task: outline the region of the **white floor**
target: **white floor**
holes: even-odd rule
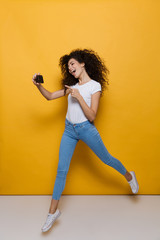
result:
[[[41,232],[41,227],[45,222],[51,199],[51,195],[46,195],[44,196],[0,196],[0,240],[39,240],[43,239],[66,240],[122,240],[160,240],[160,196],[158,195],[108,195],[65,195],[60,198],[59,207],[62,213],[53,226],[48,232],[44,233]]]

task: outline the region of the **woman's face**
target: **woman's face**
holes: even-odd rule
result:
[[[79,63],[76,59],[72,58],[68,61],[68,67],[69,73],[75,77],[75,78],[79,78],[79,77],[84,70],[84,65],[86,64],[82,63]]]

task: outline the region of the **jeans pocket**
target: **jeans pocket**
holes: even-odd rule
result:
[[[82,123],[80,126],[80,128],[86,128],[90,127],[90,124],[92,123],[88,122],[84,122],[86,123]]]
[[[95,127],[92,123],[88,122],[83,124],[79,127],[84,131],[93,130]]]

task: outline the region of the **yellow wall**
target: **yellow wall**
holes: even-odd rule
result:
[[[51,91],[59,90],[60,86],[60,70],[58,63],[60,57],[76,48],[92,48],[105,60],[110,72],[110,85],[100,102],[100,106],[95,124],[109,152],[123,163],[127,169],[136,171],[140,186],[139,194],[160,194],[160,170],[159,137],[160,109],[159,92],[160,82],[159,78],[160,34],[159,28],[160,18],[159,12],[160,8],[160,2],[156,0],[108,0],[68,1],[23,0],[21,1],[1,1],[0,20],[0,40],[1,54],[0,63],[1,69],[0,73],[1,113],[0,141],[1,147],[0,186],[0,194],[52,194],[58,162],[59,145],[64,128],[64,123],[67,107],[67,98],[63,98],[48,102],[42,97],[32,82],[32,75],[39,72],[44,76],[45,83],[44,87]],[[131,194],[130,189],[126,181],[118,172],[102,163],[83,142],[79,142],[75,151],[67,178],[64,194]]]

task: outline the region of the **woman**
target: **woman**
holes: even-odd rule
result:
[[[56,178],[51,202],[46,221],[42,229],[43,232],[49,231],[55,221],[61,214],[58,208],[58,203],[65,186],[66,178],[70,163],[76,145],[79,140],[84,141],[104,163],[114,168],[126,178],[134,194],[138,192],[139,187],[134,172],[128,172],[121,162],[112,156],[107,150],[94,124],[98,109],[99,101],[104,89],[108,83],[108,70],[104,63],[97,53],[89,49],[80,50],[82,49],[77,49],[72,51],[69,55],[65,55],[60,58],[59,65],[60,65],[63,78],[61,83],[63,89],[53,92],[47,91],[41,84],[36,82],[37,73],[33,77],[33,82],[41,93],[47,100],[51,100],[68,95],[68,108],[65,121],[65,129],[61,141],[59,153],[59,160]]]

